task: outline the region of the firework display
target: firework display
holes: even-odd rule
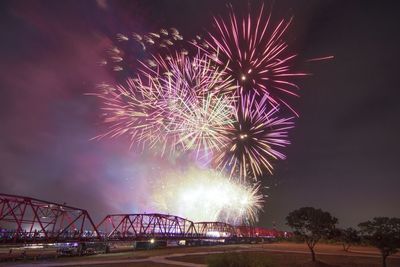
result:
[[[263,196],[260,192],[260,185],[247,185],[230,180],[219,172],[210,170],[203,170],[196,168],[191,168],[185,171],[177,171],[169,172],[155,182],[151,198],[154,204],[154,208],[159,211],[182,216],[198,222],[201,221],[222,221],[237,225],[256,221],[263,204]]]
[[[168,143],[168,138],[173,138],[173,136],[168,135],[165,128],[168,118],[166,115],[167,110],[166,105],[167,101],[163,98],[164,94],[159,90],[158,81],[149,76],[145,85],[145,81],[138,78],[134,79],[128,79],[125,86],[121,85],[113,86],[105,84],[100,85],[100,90],[95,95],[104,101],[103,113],[104,123],[108,125],[107,131],[104,133],[95,137],[94,139],[100,139],[104,137],[117,137],[126,134],[130,136],[131,144],[139,147],[146,148],[161,147],[161,151],[165,152]]]
[[[108,131],[95,138],[101,138],[107,136],[114,137],[126,134],[130,136],[132,145],[138,144],[142,147],[155,148],[163,154],[167,151],[175,153],[179,150],[195,150],[200,151],[218,149],[223,146],[229,141],[224,134],[225,129],[229,128],[233,122],[234,96],[220,94],[221,91],[232,91],[236,88],[229,79],[223,79],[218,68],[212,67],[209,58],[198,56],[192,59],[183,54],[176,54],[167,61],[159,57],[153,60],[158,63],[155,70],[143,64],[142,74],[133,79],[128,79],[125,85],[112,86],[108,85],[102,85],[102,90],[94,94],[103,100],[104,121],[109,127]]]
[[[285,159],[285,155],[278,150],[290,143],[288,139],[288,130],[293,127],[292,117],[286,118],[279,117],[279,108],[268,103],[268,97],[266,94],[258,101],[255,96],[244,95],[237,104],[235,116],[235,121],[225,133],[229,141],[225,149],[221,149],[219,154],[216,158],[217,166],[221,169],[230,169],[231,176],[235,174],[242,178],[253,177],[258,177],[262,175],[265,170],[272,174],[273,166],[270,160]]]
[[[290,109],[290,111],[298,116],[298,114],[286,100],[286,96],[293,96],[298,97],[298,93],[299,87],[292,81],[292,77],[308,75],[306,73],[293,71],[291,68],[296,55],[288,51],[288,45],[283,38],[292,20],[286,20],[282,19],[279,23],[274,24],[271,19],[271,14],[265,14],[263,4],[258,14],[254,16],[250,13],[245,16],[241,17],[236,16],[232,7],[228,19],[214,17],[214,21],[215,31],[210,31],[209,36],[205,44],[197,46],[208,54],[219,65],[227,66],[225,74],[235,79],[240,86],[240,93],[250,92],[257,95],[268,95],[268,100],[274,104],[281,104]]]
[[[115,46],[110,49],[103,64],[118,73],[125,71],[129,78],[118,85],[104,85],[94,95],[101,99],[104,121],[108,129],[96,138],[129,135],[132,147],[139,147],[143,150],[155,150],[163,155],[167,152],[175,158],[184,157],[189,153],[196,155],[194,160],[205,154],[210,158],[206,170],[174,173],[161,178],[153,196],[157,210],[177,214],[192,220],[220,220],[238,223],[234,220],[255,221],[262,202],[259,186],[248,186],[273,172],[275,161],[285,159],[282,149],[291,143],[288,138],[289,130],[294,127],[294,121],[298,114],[290,102],[290,96],[299,97],[299,89],[294,78],[308,74],[293,70],[297,54],[290,51],[285,35],[292,21],[283,19],[275,23],[271,15],[267,13],[262,5],[257,13],[250,12],[243,16],[236,15],[232,7],[227,17],[214,17],[214,24],[203,38],[199,35],[186,41],[176,28],[165,29],[145,34],[118,34]],[[140,53],[134,53],[138,48]]]
[[[220,70],[211,66],[210,60],[204,57],[203,58],[198,55],[192,59],[182,53],[168,60],[167,62],[162,59],[155,61],[159,62],[159,66],[157,73],[166,71],[166,75],[162,79],[162,87],[167,90],[164,94],[168,96],[168,101],[169,115],[171,119],[170,123],[166,126],[168,133],[177,136],[177,142],[184,150],[209,150],[218,149],[228,141],[224,133],[224,129],[230,126],[233,122],[232,114],[234,103],[234,97],[219,93],[222,91],[227,91],[234,90],[235,86],[232,85],[231,80],[222,78]]]

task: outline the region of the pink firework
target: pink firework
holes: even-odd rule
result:
[[[225,170],[230,170],[230,175],[239,177],[243,179],[252,178],[256,180],[260,176],[264,175],[266,171],[272,174],[273,166],[271,161],[281,159],[285,159],[285,155],[278,150],[290,144],[288,137],[288,130],[293,128],[293,117],[287,118],[283,118],[279,116],[279,111],[277,107],[268,103],[268,96],[264,95],[261,100],[257,100],[255,96],[247,95],[243,95],[236,108],[235,121],[230,128],[225,131],[226,136],[229,137],[229,142],[214,159],[218,169]]]
[[[293,62],[297,55],[288,51],[288,45],[283,38],[292,20],[283,19],[276,25],[272,25],[271,18],[271,14],[267,15],[264,11],[264,5],[262,5],[259,13],[254,17],[250,13],[240,18],[234,14],[232,9],[227,19],[219,18],[214,17],[215,28],[215,32],[209,32],[209,38],[204,45],[197,45],[211,57],[219,65],[227,66],[226,70],[226,74],[235,79],[240,86],[240,93],[245,93],[252,92],[258,95],[268,94],[268,101],[274,104],[282,104],[291,110],[294,114],[298,115],[294,109],[289,105],[285,99],[288,96],[298,97],[298,93],[299,87],[294,83],[293,78],[297,76],[303,76],[308,75],[305,73],[292,71]]]
[[[131,145],[143,149],[153,149],[164,154],[167,150],[173,153],[175,147],[170,145],[174,140],[174,136],[168,134],[165,126],[170,122],[170,116],[168,116],[167,101],[163,93],[160,89],[158,81],[152,77],[139,76],[134,79],[128,79],[125,85],[120,85],[112,86],[105,84],[100,86],[100,91],[93,95],[99,98],[102,102],[102,106],[104,123],[107,127],[105,133],[97,136],[92,139],[100,139],[106,137],[114,138],[125,135],[130,137]]]
[[[234,83],[234,79],[225,76],[226,68],[225,66],[215,66],[214,62],[206,55],[198,53],[191,57],[183,53],[177,53],[165,57],[159,56],[153,56],[152,60],[155,64],[151,67],[141,61],[143,69],[140,71],[148,76],[157,76],[162,82],[164,87],[168,89],[168,93],[174,92],[175,94],[182,95],[180,94],[188,95],[193,94],[201,96],[202,95],[210,92],[221,95],[235,91],[237,87]]]
[[[167,152],[176,153],[189,150],[196,151],[198,156],[201,151],[218,150],[227,141],[223,132],[225,128],[230,126],[233,121],[235,96],[220,94],[220,92],[232,91],[231,87],[235,88],[229,79],[222,79],[221,71],[211,63],[208,57],[199,55],[193,58],[179,53],[167,59],[155,56],[156,68],[151,68],[144,64],[136,79],[128,79],[126,85],[108,86],[103,86],[103,90],[96,94],[103,101],[104,121],[108,126],[107,131],[96,138],[130,135],[132,145],[140,145],[144,148],[155,148],[163,154]]]
[[[231,124],[234,116],[233,104],[235,100],[233,96],[221,93],[235,90],[236,86],[233,85],[231,80],[222,76],[222,71],[215,66],[208,57],[198,54],[194,58],[189,57],[184,54],[177,54],[166,59],[160,57],[154,58],[157,63],[157,71],[147,68],[147,71],[159,77],[160,84],[168,101],[168,111],[170,123],[166,127],[168,133],[176,135],[178,140],[177,144],[185,150],[208,151],[218,149],[224,144],[226,139],[223,133],[224,129]]]

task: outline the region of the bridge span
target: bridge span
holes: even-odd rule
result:
[[[86,210],[69,206],[65,204],[56,203],[23,196],[0,194],[0,244],[58,243],[73,242],[129,241],[162,240],[181,240],[238,239],[265,237],[273,238],[283,236],[284,232],[257,227],[245,226],[235,226],[222,222],[194,222],[179,216],[155,213],[143,214],[118,214],[108,215],[96,225]]]

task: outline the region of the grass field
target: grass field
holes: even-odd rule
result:
[[[317,259],[320,263],[313,265],[310,261],[309,255],[301,254],[290,253],[258,252],[246,252],[252,257],[261,257],[259,256],[267,257],[269,265],[267,266],[276,267],[293,267],[324,266],[329,267],[333,266],[342,267],[381,267],[381,259],[379,258],[364,257],[344,256],[338,256],[320,255]],[[191,255],[179,257],[169,258],[178,261],[189,262],[193,263],[206,264],[209,256],[205,255]],[[400,259],[393,259],[388,258],[388,267],[400,267]]]
[[[53,259],[38,261],[19,261],[12,263],[7,263],[6,266],[12,266],[24,264],[30,265],[61,266],[85,266],[89,265],[94,266],[134,266],[141,267],[146,266],[150,267],[157,266],[190,266],[190,263],[205,267],[212,257],[217,257],[223,253],[240,253],[239,257],[245,256],[251,259],[263,258],[268,264],[259,266],[276,267],[379,267],[381,266],[381,260],[379,252],[375,249],[371,247],[352,247],[349,252],[344,252],[340,245],[317,244],[316,249],[317,260],[321,262],[314,264],[310,262],[311,258],[308,249],[305,244],[288,243],[259,244],[223,245],[218,246],[200,247],[184,247],[130,251],[126,252],[78,257],[63,257],[55,260]],[[398,254],[388,258],[388,267],[400,267],[400,255]]]

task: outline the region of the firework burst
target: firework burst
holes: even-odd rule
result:
[[[95,137],[94,139],[100,139],[107,136],[112,138],[124,135],[129,135],[131,142],[131,147],[135,145],[136,147],[153,149],[154,148],[164,154],[167,149],[170,149],[169,143],[173,142],[174,136],[168,134],[165,125],[171,123],[167,114],[167,99],[164,98],[163,92],[159,91],[160,87],[158,81],[152,77],[147,77],[148,79],[143,80],[138,77],[134,79],[128,79],[125,85],[112,86],[105,84],[101,85],[101,90],[94,95],[102,100],[103,108],[102,106],[104,122],[107,126],[107,130],[102,134]],[[171,149],[170,153],[175,153]]]
[[[298,97],[297,78],[308,74],[294,70],[297,54],[291,52],[285,36],[293,19],[283,19],[275,23],[262,5],[256,13],[250,12],[244,15],[235,14],[232,7],[227,17],[214,17],[214,29],[204,38],[199,35],[187,42],[175,27],[144,34],[118,34],[116,43],[107,52],[106,59],[101,63],[116,74],[118,81],[127,80],[120,86],[102,86],[100,92],[95,95],[102,100],[104,121],[108,126],[105,133],[95,138],[130,136],[131,145],[146,150],[155,150],[163,155],[169,152],[178,163],[183,158],[189,162],[194,154],[196,163],[214,170],[201,170],[193,169],[183,172],[175,171],[164,174],[156,181],[151,197],[154,201],[156,210],[183,216],[195,221],[214,221],[219,220],[236,224],[257,221],[263,198],[258,185],[247,184],[273,173],[274,161],[286,159],[281,150],[289,144],[288,131],[295,126],[293,122],[298,114],[292,106],[291,97]],[[319,57],[308,61],[326,60],[332,57]],[[290,117],[282,116],[288,113],[294,115]]]
[[[223,134],[225,129],[231,126],[234,121],[233,118],[233,106],[232,102],[229,98],[216,96],[212,93],[208,93],[199,99],[197,98],[191,99],[187,97],[182,97],[178,96],[174,99],[175,103],[171,111],[174,115],[174,123],[169,125],[169,132],[179,135],[179,142],[182,143],[186,150],[196,150],[197,152],[218,149],[223,146],[228,142],[228,138]]]
[[[233,123],[235,97],[227,95],[220,94],[221,91],[231,91],[234,87],[229,79],[223,79],[219,70],[211,65],[209,58],[197,56],[190,58],[182,54],[177,54],[168,60],[158,57],[154,57],[158,67],[153,69],[144,64],[140,74],[134,79],[128,79],[126,85],[110,86],[103,86],[102,90],[95,95],[103,100],[104,121],[109,125],[108,131],[96,138],[101,138],[106,136],[115,137],[126,134],[130,136],[132,145],[136,143],[148,148],[155,148],[163,154],[167,151],[172,152],[191,150],[202,151],[217,149],[228,141],[222,131]]]
[[[175,53],[171,56],[164,57],[158,56],[153,56],[154,67],[148,67],[145,63],[141,63],[144,67],[143,73],[150,75],[160,76],[164,76],[164,86],[170,88],[169,93],[172,89],[179,94],[184,94],[188,93],[202,95],[205,93],[212,92],[216,94],[223,95],[235,91],[237,87],[234,83],[234,79],[223,75],[226,71],[227,66],[215,66],[214,62],[206,55],[201,54],[199,50],[198,53],[191,57],[183,53]]]
[[[229,95],[222,94],[221,92],[228,92],[235,89],[230,79],[225,79],[221,77],[221,71],[217,68],[213,67],[209,60],[206,56],[200,57],[198,54],[195,58],[190,58],[182,54],[178,54],[167,61],[161,58],[157,58],[158,65],[157,74],[163,72],[164,76],[161,80],[169,99],[168,107],[170,116],[173,118],[167,127],[170,134],[177,135],[178,142],[183,146],[185,150],[210,150],[217,149],[227,142],[227,139],[223,133],[224,129],[228,127],[233,123],[234,105],[235,98]]]
[[[235,79],[240,86],[240,93],[244,93],[253,92],[258,95],[268,94],[268,101],[274,104],[282,104],[291,110],[294,114],[298,115],[294,109],[284,100],[288,96],[298,96],[297,92],[299,88],[292,80],[294,76],[303,76],[308,74],[292,71],[292,65],[296,55],[288,52],[288,45],[283,38],[291,22],[291,19],[287,21],[283,19],[276,25],[272,25],[271,19],[271,15],[266,15],[264,11],[264,6],[262,5],[259,13],[254,17],[250,14],[241,18],[234,14],[232,7],[228,19],[218,18],[214,18],[215,32],[210,32],[206,45],[195,45],[204,51],[219,65],[227,65],[226,74]]]
[[[230,141],[215,158],[217,168],[223,170],[230,170],[230,176],[238,176],[244,179],[251,178],[256,179],[261,176],[267,171],[272,174],[273,167],[271,160],[285,159],[285,155],[278,150],[290,144],[288,140],[288,130],[293,127],[292,117],[288,118],[282,118],[278,116],[278,107],[268,104],[268,96],[263,97],[258,101],[255,96],[244,95],[237,105],[235,122],[230,129],[227,129],[225,133]]]
[[[251,186],[232,181],[222,175],[221,173],[209,170],[200,170],[196,168],[190,168],[185,171],[178,171],[170,172],[164,175],[163,179],[156,180],[154,185],[151,199],[154,199],[154,208],[159,212],[174,214],[179,215],[194,221],[222,221],[234,224],[239,224],[251,222],[256,222],[258,219],[258,214],[262,207],[263,201],[263,196],[260,192],[260,185]]]

